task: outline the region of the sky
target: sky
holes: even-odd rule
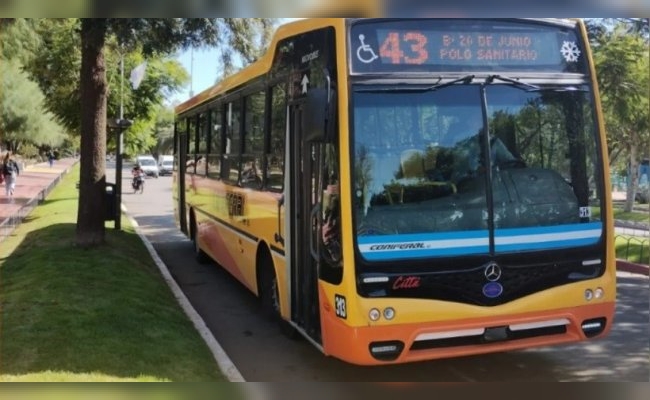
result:
[[[187,85],[180,91],[171,98],[166,100],[171,104],[182,103],[190,98],[190,89],[195,95],[216,83],[217,71],[217,66],[219,55],[216,49],[197,49],[191,50],[189,49],[178,54],[176,58],[191,76],[191,83]],[[282,24],[298,18],[282,18],[281,22]]]
[[[181,91],[168,100],[172,104],[176,102],[183,102],[190,98],[190,91],[197,94],[215,84],[217,73],[217,61],[219,58],[218,52],[214,49],[194,49],[181,52],[176,58],[191,76],[191,83],[187,84]]]

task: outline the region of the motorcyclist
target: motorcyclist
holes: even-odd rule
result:
[[[133,167],[132,172],[133,178],[132,185],[135,191],[139,190],[144,182],[145,176],[145,172],[144,172],[139,164],[137,164]]]

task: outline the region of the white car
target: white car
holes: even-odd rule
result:
[[[159,173],[161,176],[164,175],[172,175],[173,167],[173,156],[171,155],[161,155],[159,158],[159,163],[158,165],[159,169]]]
[[[152,156],[138,156],[136,159],[136,164],[140,165],[141,169],[144,171],[147,176],[152,176],[158,178],[159,174],[159,170],[157,164],[155,160]]]

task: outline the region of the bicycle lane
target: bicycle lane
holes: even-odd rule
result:
[[[10,234],[13,230],[32,209],[42,201],[43,201],[52,189],[59,181],[61,177],[69,172],[72,166],[79,161],[75,158],[66,158],[55,161],[52,167],[46,162],[30,165],[21,170],[16,181],[16,185],[13,198],[11,199],[5,195],[5,189],[4,184],[0,185],[0,241]]]

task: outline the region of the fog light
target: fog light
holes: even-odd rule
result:
[[[594,295],[592,290],[590,289],[586,289],[584,294],[585,298],[587,301],[591,301],[592,300]]]
[[[604,294],[604,290],[601,288],[599,287],[595,289],[594,294],[595,298],[598,299],[599,299],[603,298]]]
[[[385,319],[390,320],[392,320],[395,316],[395,311],[392,307],[388,307],[384,310],[383,314]]]
[[[381,314],[379,310],[375,308],[374,308],[369,311],[369,317],[371,321],[376,321],[380,318]]]
[[[404,343],[400,341],[384,341],[382,342],[374,342],[370,343],[369,348],[371,356],[376,359],[382,361],[391,361],[397,359],[403,350],[404,348]]]
[[[602,333],[605,329],[607,322],[605,318],[596,318],[594,319],[586,320],[582,322],[581,327],[585,336],[589,338],[594,337]]]

